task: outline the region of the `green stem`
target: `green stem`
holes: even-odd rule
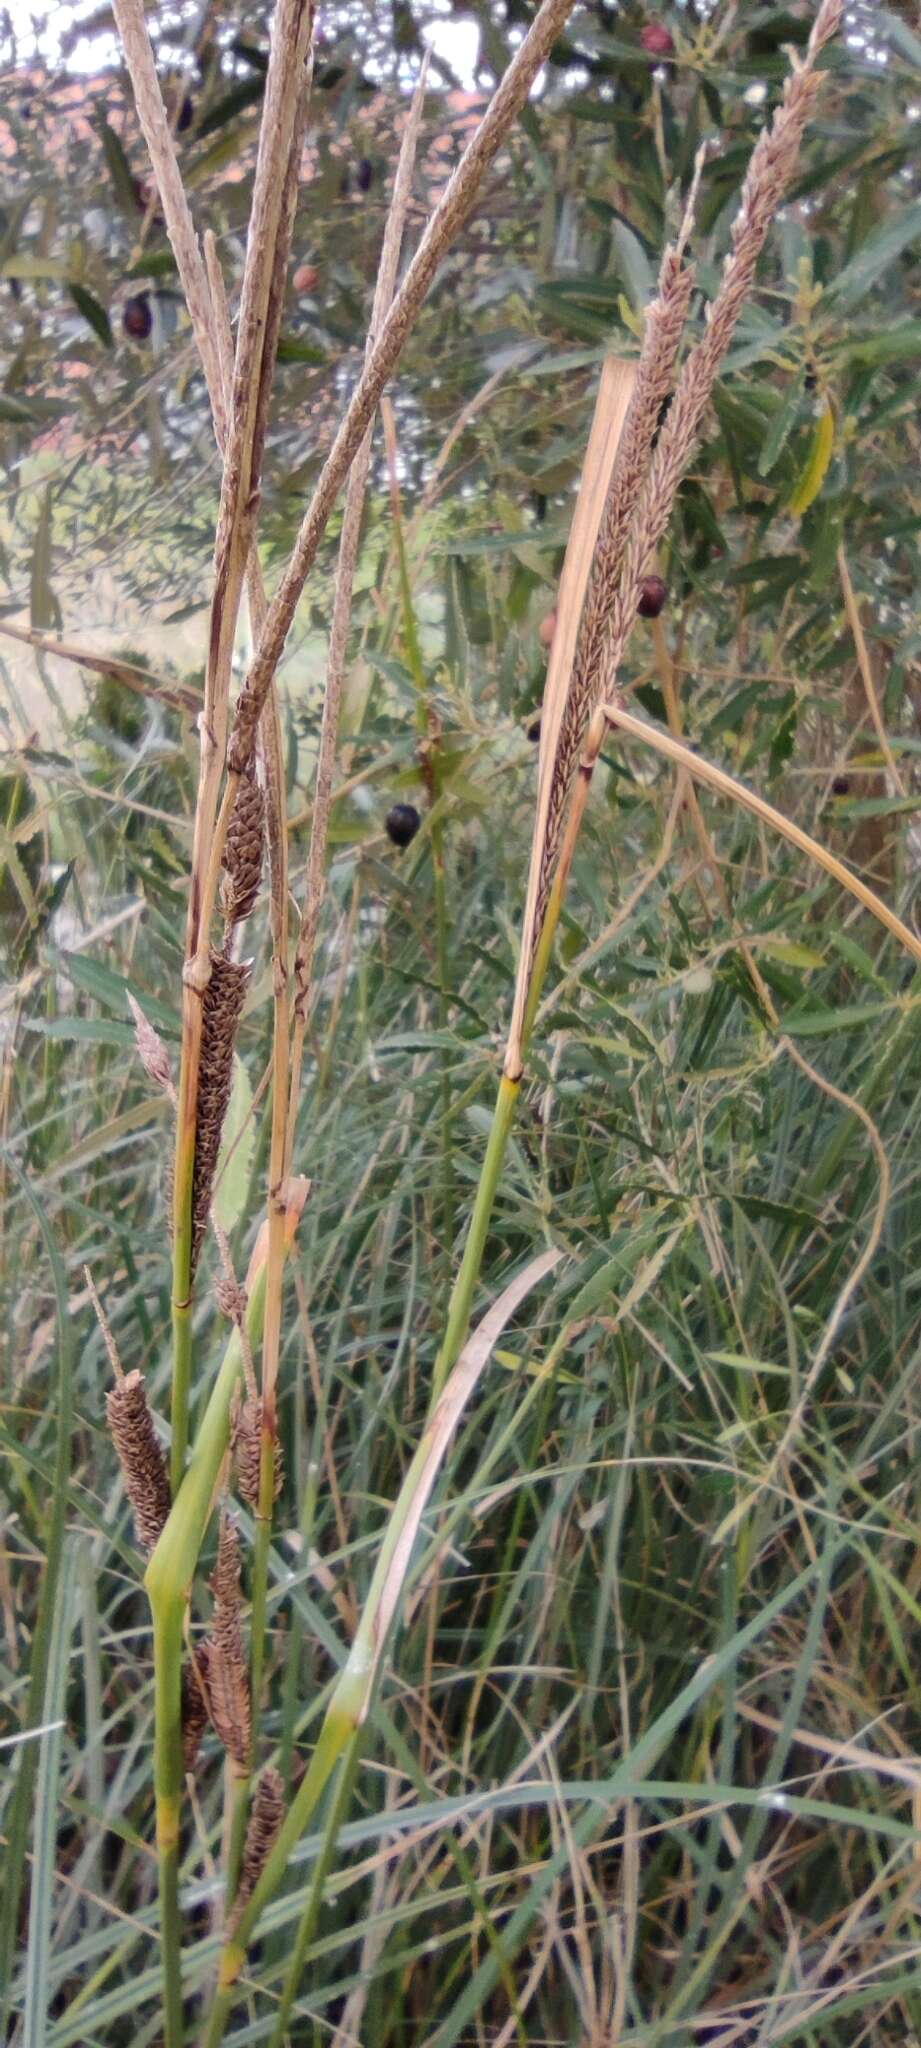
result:
[[[218,1988],[201,2048],[219,2048],[234,2002],[237,1982],[245,1957],[247,1944],[258,1919],[283,1878],[292,1851],[317,1806],[332,1773],[359,1726],[367,1690],[368,1670],[355,1670],[350,1658],[342,1673],[326,1713],[310,1766],[290,1807],[260,1877],[222,1954]]]
[[[182,1604],[154,1616],[155,1697],[155,1785],[165,2048],[182,2048],[184,2035],[181,1972],[181,1925],[179,1901],[179,1851],[183,1773],[181,1716]]]
[[[383,1646],[378,1642],[380,1605],[394,1555],[414,1503],[417,1484],[428,1455],[430,1430],[427,1426],[413,1456],[384,1533],[368,1595],[350,1655],[334,1689],[308,1770],[293,1800],[258,1881],[223,1951],[218,1988],[201,2048],[220,2048],[235,2000],[235,1989],[253,1930],[284,1877],[290,1855],[308,1823],[336,1765],[343,1762],[315,1878],[304,1911],[293,1958],[285,1984],[275,2048],[291,2008],[306,1951],[314,1929],[323,1884],[346,1811],[359,1758],[362,1727],[367,1717]],[[430,1416],[464,1343],[506,1149],[520,1091],[520,1077],[502,1075],[464,1251],[450,1301],[444,1338],[434,1367]],[[535,960],[526,1015],[525,1040],[535,1013],[559,915],[561,892],[552,893]]]
[[[448,936],[443,824],[439,816],[431,825],[438,984],[438,1028],[443,1035],[447,1029],[449,1008]],[[442,1043],[440,1055],[440,1117],[441,1129],[443,1234],[446,1294],[449,1281],[455,1227],[454,1216],[454,1190],[451,1127],[451,1089],[448,1047]]]
[[[462,1348],[468,1329],[473,1298],[480,1274],[484,1249],[507,1144],[520,1090],[520,1081],[503,1075],[500,1082],[492,1123],[463,1254],[449,1304],[445,1334],[434,1366],[431,1397],[432,1405],[437,1400]]]
[[[191,1301],[180,1303],[174,1299],[172,1311],[173,1351],[173,1373],[170,1412],[171,1445],[170,1452],[170,1472],[173,1497],[175,1499],[182,1481],[188,1440],[188,1423],[191,1379],[191,1355],[192,1321]]]
[[[191,1374],[192,1324],[192,1206],[196,1129],[196,1102],[200,1048],[200,1017],[196,1017],[194,1006],[201,1001],[190,988],[183,988],[183,1031],[176,1126],[176,1142],[173,1179],[172,1299],[173,1369],[170,1414],[171,1440],[171,1484],[174,1501],[181,1485],[187,1448]]]
[[[228,1772],[225,1784],[225,1840],[226,1846],[224,1903],[226,1916],[230,1913],[238,1884],[248,1815],[251,1771],[242,1772],[235,1764]]]
[[[213,1388],[177,1498],[146,1569],[145,1582],[154,1614],[168,1611],[178,1600],[181,1612],[190,1588],[210,1512],[221,1463],[229,1442],[231,1401],[243,1368],[242,1348],[239,1334],[235,1329],[228,1340],[224,1358]],[[251,1345],[260,1342],[265,1298],[265,1265],[261,1266],[252,1283],[245,1322]]]
[[[179,1904],[179,1851],[183,1782],[181,1710],[181,1672],[185,1610],[223,1456],[229,1441],[231,1400],[243,1367],[240,1333],[235,1329],[228,1343],[191,1458],[169,1516],[148,1565],[145,1580],[153,1618],[154,1642],[156,1827],[158,1856],[166,2048],[182,2048],[181,1935]],[[261,1332],[265,1295],[265,1266],[254,1279],[246,1316],[251,1343]]]
[[[269,2048],[282,2048],[297,1991],[322,1904],[324,1887],[333,1859],[339,1834],[347,1813],[361,1756],[362,1729],[358,1726],[351,1735],[338,1767],[338,1776],[328,1815],[324,1836],[299,1924],[293,1952],[285,1980],[275,2026],[270,2039]]]

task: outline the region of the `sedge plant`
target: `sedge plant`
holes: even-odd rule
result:
[[[617,681],[642,594],[775,213],[789,185],[821,78],[820,57],[842,22],[843,0],[821,0],[804,58],[795,61],[780,106],[752,153],[726,267],[699,339],[679,365],[694,276],[688,253],[694,194],[674,247],[666,250],[637,361],[605,363],[565,560],[542,715],[538,789],[517,982],[492,1124],[433,1371],[427,1420],[381,1537],[369,1591],[301,1784],[291,1791],[270,1762],[257,1773],[272,1511],[279,1480],[277,1397],[285,1269],[308,1190],[295,1171],[297,1108],[324,886],[327,833],[354,574],[375,411],[433,277],[569,11],[568,0],[545,0],[436,208],[398,289],[396,282],[425,79],[404,134],[363,367],[275,594],[267,599],[254,546],[261,466],[302,145],[313,16],[305,0],[278,0],[235,345],[213,242],[201,254],[177,166],[139,0],[115,0],[118,22],[209,393],[222,470],[186,946],[173,1203],[174,1361],[169,1482],[146,1409],[133,1442],[112,1422],[148,1563],[145,1579],[154,1623],[156,1796],[167,2048],[185,2039],[178,1873],[184,1778],[206,1715],[227,1749],[226,1918],[218,1984],[205,2024],[207,2048],[224,2039],[248,1949],[302,1834],[323,1804],[322,1838],[286,1975],[272,2039],[283,2039],[321,1907],[324,1879],[350,1802],[361,1745],[423,1515],[461,1417],[509,1316],[560,1261],[555,1248],[526,1264],[469,1334],[488,1232],[592,776],[605,733],[638,741],[760,818],[828,872],[921,959],[921,944],[871,889],[763,799],[627,709]],[[255,901],[267,844],[270,866],[274,1012],[267,1214],[244,1285],[238,1285],[224,1244],[222,1305],[233,1325],[223,1362],[191,1444],[192,1310],[247,979],[238,939]],[[285,815],[275,675],[294,613],[337,495],[348,475],[304,901],[293,950],[289,934]],[[222,1508],[210,1636],[185,1654],[190,1599],[207,1528]],[[254,1512],[249,1658],[243,1648],[239,1545],[223,1506],[233,1475]],[[234,706],[230,698],[231,659],[245,592],[256,651]],[[139,1050],[152,1075],[164,1056],[139,1023]],[[404,623],[412,653],[412,614],[401,551]],[[435,848],[441,924],[445,915],[441,838]]]

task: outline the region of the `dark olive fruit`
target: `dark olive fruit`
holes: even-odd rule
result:
[[[540,714],[527,726],[526,736],[530,742],[536,742],[540,740],[542,722]]]
[[[417,834],[421,821],[420,815],[415,806],[405,803],[396,803],[390,808],[385,821],[387,834],[394,845],[401,849],[407,847]]]
[[[374,172],[372,161],[367,158],[361,158],[358,163],[356,173],[356,180],[359,190],[363,193],[367,193],[371,188],[373,182]]]
[[[125,303],[123,311],[123,326],[125,333],[135,340],[147,340],[151,334],[153,322],[152,310],[149,294],[142,293],[130,297]]]
[[[668,594],[667,586],[661,576],[651,573],[643,579],[638,606],[638,615],[644,618],[653,619],[660,615],[666,602]]]
[[[850,777],[844,774],[835,776],[832,782],[832,793],[837,796],[845,796],[850,793],[851,785]]]

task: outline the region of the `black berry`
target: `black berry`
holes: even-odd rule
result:
[[[639,616],[649,619],[654,619],[660,615],[667,600],[668,592],[665,582],[659,575],[651,574],[643,579],[638,605]]]
[[[372,161],[368,158],[361,158],[358,163],[356,173],[356,180],[359,190],[363,193],[367,193],[370,189],[373,181],[374,171]]]
[[[837,796],[845,796],[850,793],[851,783],[850,778],[846,775],[836,775],[832,782],[832,793]]]
[[[125,303],[123,311],[123,325],[125,333],[135,340],[145,340],[150,337],[153,321],[149,294],[143,293],[130,297]]]
[[[387,834],[394,845],[400,848],[408,846],[417,834],[421,821],[419,812],[413,805],[405,803],[396,803],[390,808],[385,821]]]

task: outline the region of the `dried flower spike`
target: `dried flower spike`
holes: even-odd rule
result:
[[[192,1203],[192,1272],[194,1276],[207,1224],[224,1120],[231,1091],[234,1042],[249,978],[249,968],[211,951],[211,975],[203,997],[202,1036],[196,1113],[196,1129]]]
[[[154,1549],[170,1512],[171,1500],[166,1460],[155,1432],[143,1378],[139,1370],[133,1369],[108,1392],[106,1403],[108,1424],[120,1461],[126,1490],[132,1506],[138,1543],[149,1553]]]
[[[241,1600],[239,1539],[235,1526],[225,1511],[221,1518],[217,1561],[210,1582],[215,1601],[211,1633],[208,1644],[207,1680],[211,1718],[217,1733],[230,1757],[245,1771],[249,1765],[252,1727],[249,1682],[240,1621]]]
[[[285,1783],[279,1771],[270,1765],[261,1773],[256,1786],[244,1846],[239,1886],[228,1930],[232,1935],[245,1907],[255,1888],[280,1829],[285,1809]]]
[[[259,1505],[262,1432],[262,1402],[257,1398],[250,1398],[243,1403],[238,1416],[234,1437],[234,1449],[237,1471],[237,1482],[240,1495],[254,1510]],[[281,1446],[276,1436],[273,1443],[273,1500],[277,1499],[281,1491],[284,1476]]]
[[[181,1719],[184,1768],[187,1774],[194,1771],[202,1738],[209,1719],[209,1706],[205,1688],[208,1684],[209,1662],[209,1650],[206,1641],[196,1645],[194,1655],[183,1665],[181,1687]]]
[[[263,866],[265,831],[265,800],[263,791],[252,769],[241,780],[231,818],[224,850],[223,865],[226,871],[221,887],[221,905],[227,925],[231,927],[249,915],[259,892]]]

